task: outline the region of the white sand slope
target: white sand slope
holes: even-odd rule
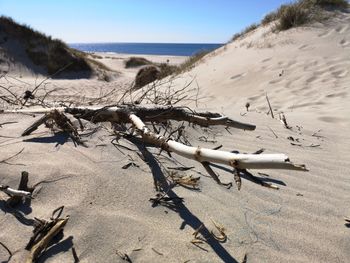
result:
[[[136,153],[112,146],[109,125],[104,125],[96,133],[86,137],[88,147],[75,147],[71,141],[65,142],[62,135],[52,135],[44,126],[23,140],[20,134],[35,119],[27,115],[0,115],[0,122],[17,121],[0,128],[0,161],[24,148],[24,152],[10,162],[25,166],[0,163],[0,183],[16,187],[21,170],[29,171],[31,182],[58,179],[54,182],[42,184],[41,189],[29,208],[21,209],[27,218],[50,216],[53,209],[65,204],[65,213],[71,216],[59,244],[49,249],[40,262],[73,262],[71,248],[73,243],[82,262],[123,262],[115,251],[127,253],[133,262],[242,262],[245,253],[249,262],[348,262],[350,257],[350,229],[344,225],[343,216],[349,216],[350,182],[349,118],[350,106],[348,102],[350,77],[350,14],[340,14],[326,23],[294,29],[276,34],[270,33],[268,27],[258,29],[245,38],[229,44],[206,57],[203,62],[177,80],[173,84],[180,88],[194,75],[204,97],[198,107],[224,113],[233,118],[256,124],[256,131],[248,132],[230,129],[232,134],[219,127],[210,130],[189,127],[188,138],[194,145],[213,147],[223,143],[223,149],[250,153],[264,147],[268,153],[284,152],[296,163],[305,163],[311,172],[280,171],[274,170],[252,171],[256,175],[281,186],[279,191],[268,189],[244,179],[241,192],[234,187],[227,189],[216,184],[199,165],[181,158],[176,159],[187,166],[196,166],[195,170],[201,172],[200,192],[177,186],[171,189],[168,195],[183,197],[185,201],[180,207],[173,209],[161,206],[153,207],[148,199],[155,196],[153,176],[164,181],[159,165],[148,152],[144,151],[145,163]],[[31,236],[32,227],[26,225],[5,210],[3,201],[0,201],[0,240],[13,250],[23,247]],[[118,81],[107,83],[93,80],[52,81],[50,85],[65,88],[58,97],[87,94],[93,97],[103,90],[119,85]],[[224,244],[213,239],[199,248],[190,243],[194,231],[203,223],[208,230],[215,228],[211,219],[225,226],[228,239]],[[267,92],[276,116],[282,110],[292,130],[284,128],[279,120],[266,115],[268,108],[265,96]],[[224,182],[233,181],[233,174],[216,168]],[[139,167],[121,168],[131,160],[128,153]],[[0,247],[0,260],[6,260],[8,254]],[[133,144],[121,139],[120,144],[136,149]],[[216,142],[204,142],[198,139],[203,135]],[[164,167],[177,166],[161,158]],[[248,114],[244,106],[247,101],[251,104]],[[183,173],[198,175],[194,170]],[[154,153],[159,153],[157,149],[149,149]],[[286,138],[293,137],[295,142]],[[6,199],[1,192],[0,197]]]

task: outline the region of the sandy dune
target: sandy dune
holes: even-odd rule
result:
[[[230,130],[231,134],[222,128],[205,129],[188,127],[188,139],[194,144],[212,148],[222,143],[227,151],[253,152],[264,147],[267,153],[284,152],[296,163],[305,163],[311,172],[303,172],[271,170],[253,171],[254,174],[280,186],[280,190],[272,190],[243,179],[242,189],[238,191],[235,186],[230,189],[217,185],[197,163],[180,158],[170,161],[162,156],[159,164],[150,153],[159,153],[157,149],[142,150],[144,162],[136,153],[112,146],[109,124],[102,125],[97,132],[86,136],[87,147],[76,147],[62,135],[55,135],[43,127],[26,138],[20,137],[21,132],[39,116],[9,114],[0,116],[0,123],[13,121],[17,123],[0,126],[0,161],[24,148],[23,152],[11,161],[12,165],[1,163],[0,182],[15,187],[18,183],[20,172],[26,169],[30,174],[30,182],[35,183],[42,180],[57,180],[43,185],[29,208],[20,208],[26,218],[49,217],[52,210],[62,205],[71,217],[59,245],[50,247],[40,262],[73,262],[71,248],[73,243],[82,262],[123,262],[115,251],[127,253],[133,262],[242,262],[245,254],[249,262],[348,262],[350,257],[350,229],[345,226],[343,217],[350,215],[349,201],[350,197],[350,152],[349,148],[350,106],[348,102],[350,77],[350,14],[343,13],[326,23],[294,29],[276,34],[270,32],[270,27],[259,28],[244,38],[229,44],[210,54],[193,69],[174,81],[173,86],[180,88],[194,77],[193,88],[198,84],[200,88],[199,108],[223,113],[235,119],[256,124],[256,131]],[[82,104],[114,89],[127,89],[137,69],[126,71],[122,69],[120,59],[105,58],[111,54],[102,54],[104,63],[110,67],[121,72],[120,78],[110,83],[93,80],[50,80],[47,88],[59,88],[51,100],[74,99]],[[161,206],[153,207],[148,200],[156,194],[153,184],[153,176],[166,183],[168,167],[179,166],[176,162],[197,168],[181,173],[201,175],[199,191],[178,187],[172,188],[168,195],[183,197],[185,202],[175,209]],[[31,236],[32,227],[7,212],[1,200],[0,220],[2,228],[0,240],[13,250],[23,247]],[[211,219],[225,226],[228,239],[224,244],[213,239],[199,248],[190,243],[194,231],[203,223],[209,231],[215,228]],[[292,129],[285,129],[278,119],[278,113],[283,111]],[[233,181],[233,174],[216,168],[224,182]],[[276,119],[267,114],[266,92],[273,107]],[[136,145],[121,139],[121,145],[136,149]],[[131,159],[139,166],[122,169]],[[0,248],[0,259],[6,261],[7,253]],[[35,79],[27,77],[20,79],[33,84]],[[179,63],[183,58],[170,58],[170,62]],[[204,142],[199,138],[204,135],[211,142]],[[245,108],[246,101],[250,103],[249,113]],[[5,80],[1,85],[10,85]],[[0,198],[7,198],[0,192]]]

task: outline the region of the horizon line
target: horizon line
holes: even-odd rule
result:
[[[107,42],[69,42],[68,41],[65,43],[70,44],[114,44],[118,43],[119,44],[204,44],[221,45],[226,44],[225,42],[219,43],[200,42],[126,42],[122,41],[118,42],[119,41]]]

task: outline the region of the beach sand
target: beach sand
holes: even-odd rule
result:
[[[191,144],[211,148],[221,144],[226,151],[254,152],[263,147],[267,153],[286,153],[293,162],[306,164],[310,172],[275,170],[253,170],[253,174],[279,185],[279,190],[268,189],[242,178],[242,188],[239,192],[234,184],[230,190],[215,183],[198,163],[173,155],[182,164],[196,169],[179,173],[200,176],[200,190],[193,190],[178,186],[171,189],[170,195],[184,198],[184,203],[177,208],[154,206],[148,200],[156,195],[153,176],[161,176],[158,170],[180,165],[161,157],[162,162],[157,163],[149,153],[159,154],[159,150],[152,148],[143,152],[145,162],[135,152],[113,146],[110,126],[88,124],[90,128],[99,127],[96,132],[84,138],[88,147],[75,147],[72,142],[41,127],[31,135],[23,138],[20,133],[41,116],[10,114],[0,115],[0,123],[16,121],[0,127],[0,161],[24,149],[22,153],[9,161],[11,165],[1,162],[0,183],[16,187],[22,170],[29,171],[31,184],[48,179],[54,182],[40,184],[40,190],[32,201],[30,208],[20,208],[26,218],[48,218],[53,210],[61,205],[65,206],[64,215],[71,215],[59,244],[49,248],[39,262],[73,262],[71,248],[73,243],[81,262],[125,262],[117,255],[117,251],[127,254],[133,262],[242,262],[246,254],[248,262],[348,262],[350,257],[350,231],[342,217],[350,215],[350,168],[350,106],[349,102],[350,64],[350,15],[343,13],[324,24],[316,24],[311,27],[301,27],[276,34],[267,26],[257,29],[244,38],[228,44],[205,57],[197,66],[172,81],[173,87],[179,89],[194,79],[188,89],[200,87],[198,101],[189,101],[184,105],[222,113],[235,119],[258,125],[255,131],[230,130],[230,134],[222,127],[207,129],[187,127],[187,135]],[[108,105],[120,96],[120,92],[128,88],[138,69],[123,69],[123,59],[129,55],[97,54],[104,58],[98,60],[120,74],[116,81],[106,82],[95,80],[48,80],[47,89],[58,89],[49,99],[68,103],[73,100],[82,105],[114,90],[116,95],[100,101]],[[6,211],[2,200],[0,206],[0,241],[14,251],[26,245],[32,234],[32,226],[28,226]],[[202,224],[209,230],[215,229],[212,219],[224,226],[228,238],[224,244],[212,239],[198,247],[191,243],[194,231]],[[186,57],[142,56],[156,62],[182,63]],[[22,90],[35,83],[35,78],[24,76],[19,80],[9,79]],[[232,173],[215,168],[223,182],[234,182]],[[282,111],[292,129],[286,129],[277,117]],[[275,114],[275,120],[268,115],[267,94]],[[135,144],[120,139],[120,144],[136,150]],[[0,247],[0,260],[5,261],[8,257],[6,251]],[[131,162],[138,164],[125,169],[121,167]],[[245,106],[246,102],[251,103],[247,113]],[[6,199],[6,195],[0,192],[0,199]],[[11,85],[4,80],[1,85]],[[202,135],[209,139],[204,143]]]

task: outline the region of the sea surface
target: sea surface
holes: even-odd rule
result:
[[[211,51],[222,46],[224,44],[211,44],[203,43],[205,44],[177,43],[79,43],[75,43],[73,44],[69,44],[70,47],[83,51],[88,52],[112,52],[130,54],[138,54],[161,55],[184,56],[190,56],[202,51]]]

